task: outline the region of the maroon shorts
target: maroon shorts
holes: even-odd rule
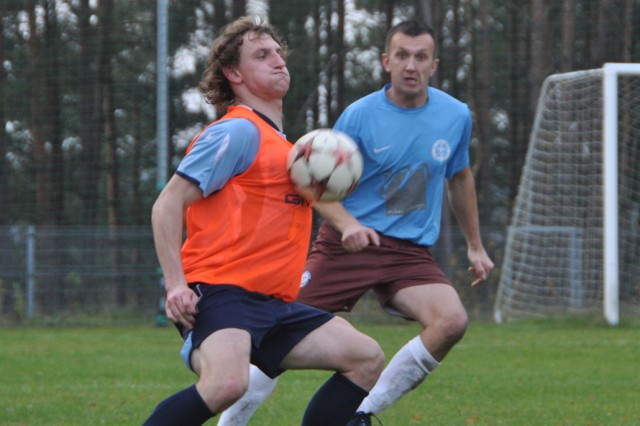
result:
[[[402,316],[387,303],[395,293],[404,288],[421,285],[440,283],[452,285],[441,270],[427,247],[417,245],[408,241],[380,235],[380,246],[371,245],[359,252],[348,252],[342,246],[340,233],[325,223],[320,228],[318,237],[314,242],[306,263],[306,269],[302,278],[300,291],[297,301],[331,312],[350,311],[365,292],[373,289],[382,307],[391,314]]]

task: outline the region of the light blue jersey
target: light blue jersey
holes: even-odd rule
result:
[[[385,235],[410,241],[423,246],[431,246],[437,241],[440,230],[443,195],[445,181],[469,165],[469,142],[472,124],[471,114],[466,104],[435,88],[428,87],[428,102],[420,108],[401,108],[389,101],[386,95],[389,83],[383,89],[358,100],[346,109],[333,127],[350,135],[358,144],[364,158],[364,172],[355,191],[342,201],[345,208],[365,226],[370,227]]]

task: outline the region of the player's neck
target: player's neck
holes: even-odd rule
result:
[[[268,118],[277,126],[281,132],[283,128],[282,112],[283,104],[282,99],[267,101],[258,98],[250,99],[244,99],[236,98],[235,105],[243,105],[260,112],[260,113]]]
[[[428,94],[426,91],[422,93],[416,95],[404,93],[398,90],[392,86],[386,90],[386,95],[389,101],[401,108],[418,108],[424,106],[428,101]]]

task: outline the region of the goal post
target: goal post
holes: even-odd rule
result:
[[[640,64],[609,63],[598,69],[552,75],[546,79],[542,88],[509,231],[494,310],[496,322],[523,317],[593,313],[601,312],[608,324],[615,325],[619,322],[621,302],[632,310],[640,304],[640,178]]]

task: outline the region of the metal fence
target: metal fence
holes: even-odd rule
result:
[[[0,320],[4,323],[34,322],[38,323],[128,321],[134,318],[151,318],[158,312],[160,295],[160,275],[150,227],[120,227],[116,229],[105,227],[54,227],[10,226],[0,228]]]
[[[120,227],[116,229],[105,227],[40,227],[15,225],[0,228],[0,325],[49,324],[55,325],[120,324],[136,322],[162,322],[164,290],[150,227]],[[447,273],[456,284],[466,306],[472,316],[490,316],[499,271],[495,270],[489,285],[470,290],[466,258],[466,244],[458,228],[452,227],[448,232],[444,232],[438,245],[433,251]],[[359,320],[368,321],[387,321],[388,317],[381,312],[374,297],[367,295],[350,316]],[[504,238],[504,229],[484,230],[488,249],[498,265]]]

